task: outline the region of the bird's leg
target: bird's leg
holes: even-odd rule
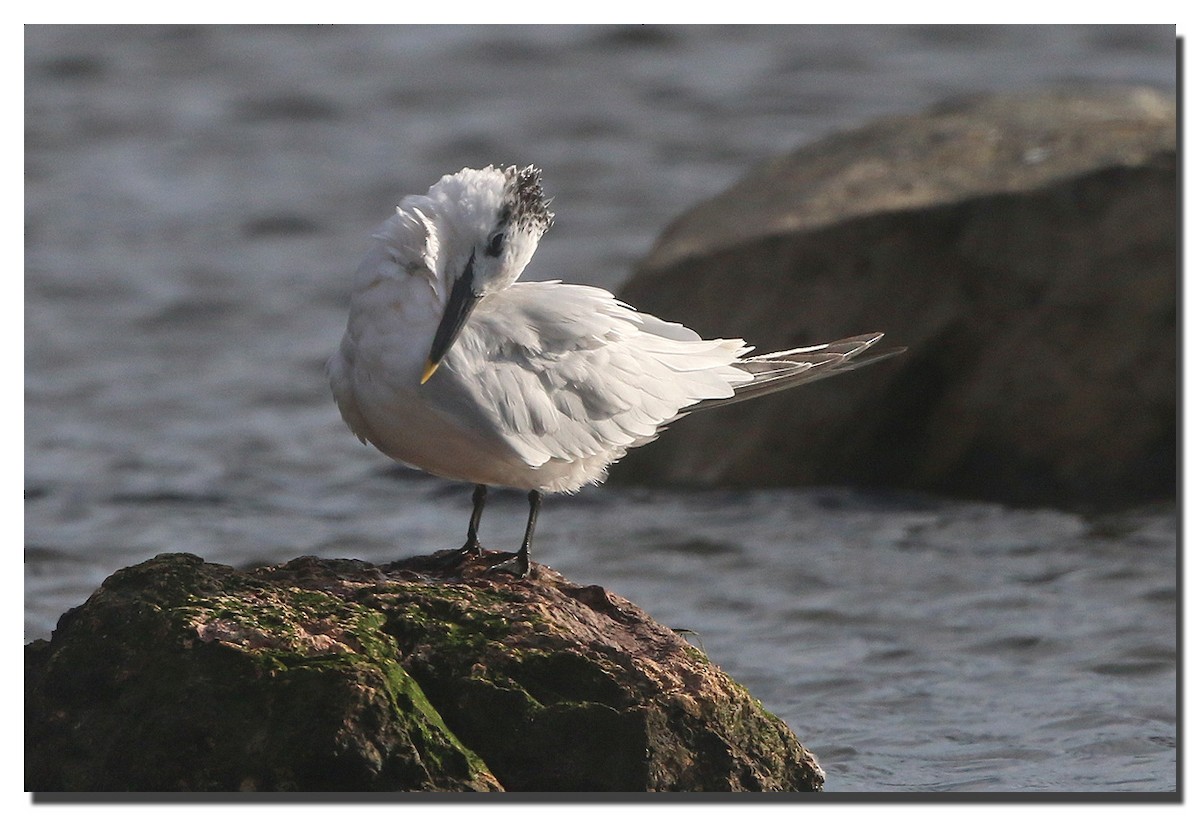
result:
[[[478,556],[482,554],[481,546],[478,537],[478,530],[487,494],[487,486],[482,484],[476,484],[472,498],[473,508],[468,527],[467,541],[459,551],[462,556]]]
[[[531,490],[528,495],[530,509],[524,538],[520,548],[515,556],[491,567],[489,571],[500,571],[509,572],[520,577],[527,577],[530,571],[530,548],[542,497],[540,492],[536,490]]]
[[[520,548],[517,555],[518,562],[522,570],[522,575],[528,575],[530,566],[530,548],[542,497],[540,492],[536,490],[531,490],[528,495],[530,509],[525,534]]]

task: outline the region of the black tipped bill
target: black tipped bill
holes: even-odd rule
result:
[[[474,257],[473,253],[463,273],[455,282],[451,290],[443,316],[437,328],[420,382],[424,384],[432,377],[446,354],[459,336],[467,320],[481,298],[473,289],[473,276]]]

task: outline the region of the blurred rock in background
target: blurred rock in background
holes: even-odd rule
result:
[[[743,336],[764,352],[873,331],[887,332],[883,345],[909,346],[902,357],[816,385],[681,421],[650,448],[633,451],[614,471],[616,481],[745,486],[847,483],[915,489],[1020,504],[1092,507],[1174,498],[1176,485],[1177,409],[1177,178],[1176,107],[1172,97],[1141,87],[1090,87],[955,99],[916,115],[888,118],[851,132],[831,136],[757,168],[727,191],[687,212],[668,228],[620,295],[637,308],[688,324],[706,336]]]

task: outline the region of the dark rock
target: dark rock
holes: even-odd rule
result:
[[[1160,92],[1139,88],[1061,90],[963,100],[827,138],[760,167],[728,191],[683,215],[665,233],[621,294],[623,300],[712,336],[744,336],[765,352],[879,330],[910,352],[887,362],[810,387],[687,418],[613,471],[617,480],[703,485],[790,485],[838,483],[915,489],[1017,503],[1093,507],[1175,497],[1177,417],[1177,171],[1175,103]]]
[[[825,775],[784,724],[690,645],[628,602],[596,586],[579,587],[539,564],[525,580],[484,573],[498,552],[450,569],[428,556],[377,567],[362,562],[308,558],[245,572],[187,555],[165,555],[113,574],[84,605],[65,614],[51,639],[26,646],[26,789],[36,791],[491,791],[820,790]]]

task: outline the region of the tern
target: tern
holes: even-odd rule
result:
[[[604,289],[555,281],[523,282],[518,280],[553,220],[537,168],[489,167],[445,175],[423,195],[408,195],[374,235],[372,245],[354,275],[347,329],[326,370],[341,416],[356,436],[395,460],[437,476],[475,484],[467,541],[455,555],[465,558],[482,554],[478,531],[489,485],[528,490],[529,512],[524,537],[516,555],[493,568],[524,576],[529,574],[531,542],[543,493],[570,493],[605,480],[609,467],[630,449],[651,442],[667,425],[695,411],[766,395],[875,362],[900,351],[874,349],[882,334],[872,333],[823,344],[754,356],[742,339],[704,339],[691,329],[635,310]]]

